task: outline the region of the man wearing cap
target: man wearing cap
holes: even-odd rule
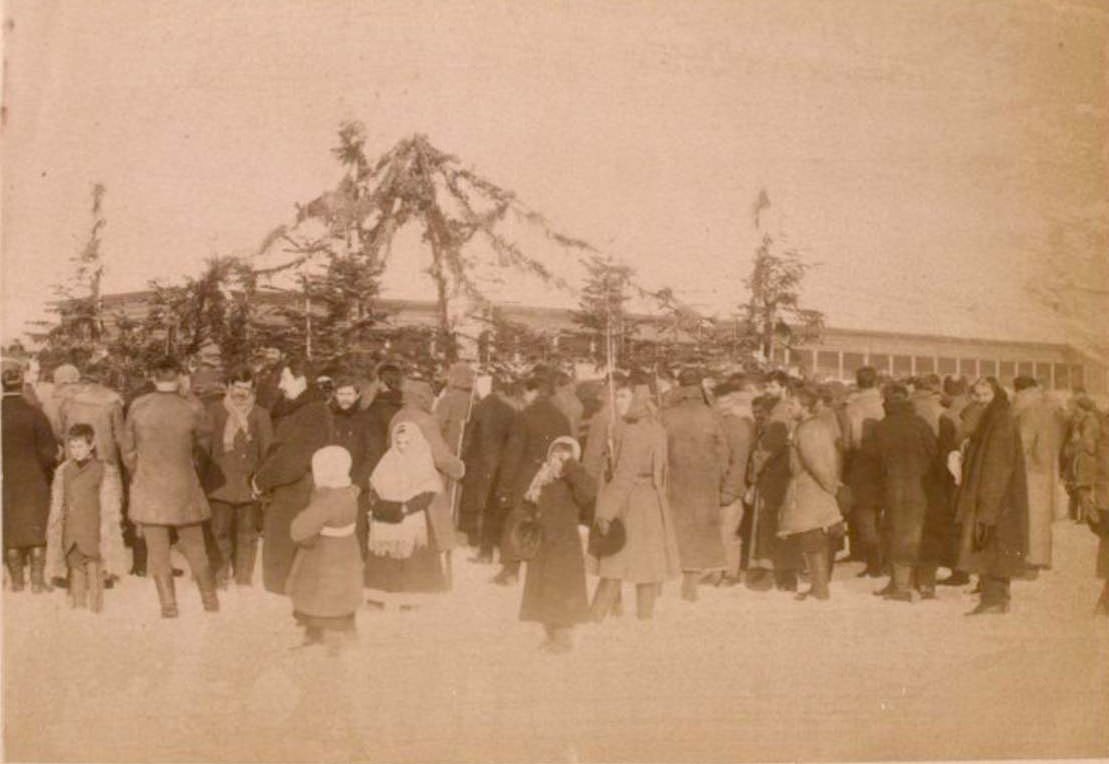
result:
[[[668,489],[683,574],[682,597],[688,601],[696,601],[698,581],[704,573],[723,570],[725,564],[724,546],[721,537],[721,521],[724,508],[739,498],[738,486],[724,494],[724,481],[730,461],[730,445],[720,416],[706,402],[702,373],[696,369],[685,369],[678,377],[679,386],[674,405],[662,412],[662,423],[667,432],[670,476]]]
[[[149,564],[158,594],[163,618],[177,617],[177,606],[170,557],[171,530],[176,533],[181,551],[188,562],[198,586],[205,611],[217,611],[219,606],[214,577],[206,552],[202,524],[210,518],[210,507],[197,473],[195,455],[207,450],[210,435],[208,421],[202,408],[187,400],[180,394],[180,368],[174,359],[166,358],[156,363],[151,370],[155,391],[137,398],[131,405],[125,424],[121,451],[123,462],[132,476],[130,491],[130,518],[138,525],[147,545]]]
[[[19,368],[10,367],[2,371],[2,428],[3,538],[5,559],[14,592],[23,589],[25,559],[30,559],[32,593],[41,593],[48,590],[45,578],[46,529],[50,500],[50,481],[57,454],[57,444],[47,417],[26,401],[23,395],[23,374]]]

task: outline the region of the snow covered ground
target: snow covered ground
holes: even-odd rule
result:
[[[222,613],[204,614],[192,583],[178,579],[179,620],[161,620],[152,581],[130,578],[107,594],[104,614],[68,610],[63,591],[40,597],[4,592],[4,739],[6,760],[93,761],[695,761],[1109,756],[1109,619],[1091,616],[1100,583],[1093,579],[1094,537],[1084,528],[1065,521],[1056,525],[1056,567],[1036,581],[1013,583],[1013,613],[1000,617],[963,618],[975,600],[964,590],[943,590],[935,602],[887,603],[869,595],[876,582],[853,578],[857,565],[838,565],[831,603],[795,602],[784,593],[705,588],[695,606],[679,600],[676,585],[668,585],[653,624],[626,617],[579,629],[576,651],[563,657],[539,652],[540,629],[516,621],[519,593],[485,583],[494,570],[455,557],[455,592],[419,612],[399,613],[365,609],[358,614],[358,641],[350,652],[331,658],[320,648],[290,650],[300,641],[285,600],[255,590],[224,595]]]

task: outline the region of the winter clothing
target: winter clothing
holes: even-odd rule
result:
[[[1027,485],[1022,446],[1017,423],[1011,414],[1007,401],[998,396],[984,411],[977,428],[971,438],[963,466],[963,475],[956,499],[957,521],[961,525],[959,569],[1000,578],[1009,577],[1023,573],[1027,545],[1028,505]],[[984,530],[987,538],[980,538]]]
[[[208,405],[207,411],[212,433],[209,443],[208,458],[204,478],[204,487],[209,499],[233,505],[247,504],[254,501],[250,480],[264,459],[274,439],[273,427],[268,411],[253,403],[243,411],[236,410],[234,404],[225,399]]]
[[[365,420],[369,433],[369,452],[367,456],[367,469],[372,473],[373,469],[389,447],[390,433],[390,425],[395,415],[399,412],[403,405],[402,395],[401,391],[387,388],[379,390],[365,411]]]
[[[533,477],[545,460],[551,443],[559,437],[572,435],[568,421],[548,397],[539,397],[516,416],[503,452],[502,464],[495,491],[498,501],[508,509],[501,549],[502,562],[513,562],[519,560],[510,541],[511,529],[520,517],[520,505]]]
[[[749,475],[755,487],[751,526],[749,532],[749,568],[777,571],[787,576],[800,565],[796,549],[778,536],[778,519],[781,506],[785,499],[790,481],[790,438],[791,418],[788,401],[778,400],[758,433]]]
[[[1062,444],[1056,440],[1056,410],[1040,389],[1033,387],[1016,392],[1011,410],[1017,422],[1021,438],[1028,484],[1029,534],[1026,562],[1037,567],[1050,567],[1052,560],[1052,525],[1055,513],[1055,490],[1053,476]]]
[[[42,412],[28,404],[19,392],[3,393],[0,414],[0,425],[2,429],[2,453],[3,543],[6,550],[45,546],[50,498],[49,482],[57,453],[57,445],[48,419]]]
[[[295,612],[302,615],[326,618],[352,615],[361,604],[362,594],[361,576],[362,560],[354,530],[359,490],[357,486],[348,485],[344,487],[315,486],[309,504],[297,514],[290,526],[290,537],[299,547],[287,581],[287,592],[291,599]]]
[[[780,507],[777,528],[778,536],[785,537],[819,529],[826,530],[843,521],[835,498],[840,485],[840,456],[836,447],[836,432],[821,417],[812,417],[798,425],[789,453],[790,480],[786,494]]]
[[[885,415],[880,391],[871,388],[858,391],[850,397],[846,405],[846,414],[851,430],[844,472],[845,481],[851,492],[853,506],[850,518],[851,526],[852,552],[858,551],[867,561],[867,572],[877,576],[881,570],[882,553],[879,527],[882,505],[881,462],[873,440],[874,428]]]
[[[578,528],[578,520],[582,508],[592,504],[596,497],[596,483],[574,459],[564,463],[562,474],[541,488],[533,510],[542,529],[542,539],[536,555],[528,561],[519,620],[538,622],[551,627],[568,627],[588,619],[588,602],[585,577],[585,564]]]
[[[941,402],[939,394],[926,390],[918,390],[911,395],[910,399],[913,411],[928,424],[935,437],[939,437],[939,421],[945,410]]]
[[[666,479],[669,468],[667,432],[655,417],[642,408],[639,412],[632,409],[622,427],[623,434],[616,456],[612,479],[600,487],[595,514],[598,520],[621,519],[625,527],[626,541],[622,550],[610,556],[590,561],[590,565],[602,579],[625,581],[638,584],[655,584],[676,577],[681,569],[677,538],[670,508]]]
[[[126,421],[122,446],[122,459],[132,476],[130,500],[130,517],[135,523],[165,525],[183,525],[202,522],[210,517],[209,505],[199,480],[194,459],[195,451],[206,452],[209,444],[210,430],[204,411],[175,392],[158,390],[138,398],[131,406]]]
[[[389,431],[395,433],[397,425],[403,422],[413,422],[418,426],[430,449],[431,456],[444,484],[444,490],[436,494],[427,512],[433,549],[438,552],[451,551],[457,544],[451,516],[449,495],[445,493],[448,479],[461,479],[465,473],[465,465],[443,438],[437,422],[431,412],[433,398],[430,387],[425,382],[406,380],[404,384],[404,406],[394,417]]]
[[[46,571],[51,578],[65,576],[66,557],[74,548],[90,560],[100,563],[104,572],[121,577],[128,573],[129,564],[123,543],[121,527],[122,486],[119,470],[111,463],[89,458],[83,465],[69,459],[56,470],[51,492],[51,503],[47,532]]]
[[[721,508],[735,500],[734,486],[727,497],[723,496],[724,478],[730,465],[730,448],[720,416],[705,404],[701,387],[682,387],[679,402],[662,413],[662,423],[668,435],[669,480],[668,493],[678,543],[682,570],[691,571],[724,568],[724,552],[721,540]]]
[[[578,438],[582,433],[584,406],[576,392],[576,385],[571,382],[557,390],[551,398],[552,403],[563,413],[570,425],[572,437]]]
[[[118,393],[100,384],[87,382],[66,386],[58,408],[58,426],[57,437],[63,443],[70,427],[79,423],[92,425],[95,435],[95,446],[97,458],[117,466],[121,463],[120,448],[123,438],[124,421],[123,414],[123,399]]]
[[[291,401],[286,401],[275,410],[285,410],[284,416],[275,417],[275,433],[273,445],[254,476],[254,483],[260,492],[270,495],[263,512],[263,583],[267,591],[282,594],[286,592],[286,583],[297,549],[290,535],[292,519],[307,506],[312,494],[311,459],[313,454],[332,440],[333,424],[327,406],[313,390],[306,390]]]
[[[881,465],[885,512],[890,542],[889,557],[894,564],[913,566],[918,560],[927,503],[925,482],[934,467],[937,453],[936,437],[927,421],[915,413],[916,407],[909,401],[891,401],[885,418],[876,425],[874,434]]]
[[[467,363],[458,362],[452,365],[448,373],[448,386],[434,406],[434,414],[444,441],[453,455],[460,456],[466,452],[467,441],[470,437],[468,423],[472,415],[473,408],[476,404],[473,388],[474,382],[474,373]],[[445,492],[448,502],[448,510],[453,523],[458,514],[463,490],[458,481],[452,479],[447,482]]]
[[[496,500],[493,491],[500,474],[504,450],[517,412],[499,391],[488,395],[475,405],[471,420],[471,432],[465,457],[466,475],[463,486],[460,514],[460,528],[472,534],[480,528],[480,545],[482,553],[489,555],[500,541],[507,509]]]

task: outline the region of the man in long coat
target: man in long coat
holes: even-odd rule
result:
[[[476,380],[474,371],[468,363],[460,361],[453,364],[448,371],[447,387],[434,405],[433,412],[444,441],[454,456],[461,458],[469,437],[467,425],[472,416],[475,397],[474,389]],[[444,489],[449,501],[449,512],[453,522],[459,522],[459,530],[467,534],[468,540],[475,541],[477,533],[476,524],[460,523],[459,510],[462,492],[459,482],[453,479],[446,481]],[[466,521],[474,519],[467,516]]]
[[[45,414],[28,403],[23,395],[23,375],[20,369],[10,367],[2,371],[3,398],[0,419],[2,426],[3,539],[5,559],[14,592],[24,588],[24,568],[26,556],[30,558],[32,592],[41,593],[47,590],[45,575],[47,522],[50,504],[50,479],[57,455],[57,445],[50,423]]]
[[[751,404],[755,394],[754,383],[749,378],[741,377],[726,382],[715,390],[717,408],[728,444],[729,460],[722,482],[721,500],[724,504],[721,510],[721,539],[724,547],[725,567],[721,582],[729,587],[739,582],[742,542],[739,536],[739,528],[743,514],[743,496],[746,488],[748,464],[755,440],[755,424]]]
[[[525,407],[515,418],[504,449],[502,463],[495,490],[496,499],[507,512],[501,544],[502,569],[493,579],[498,585],[511,585],[518,580],[520,559],[510,541],[512,528],[521,518],[522,502],[533,478],[545,460],[551,443],[559,437],[572,436],[568,420],[551,401],[552,383],[547,373],[534,375],[526,381],[524,395]]]
[[[662,413],[662,422],[668,437],[669,479],[668,496],[678,542],[680,563],[683,571],[682,590],[683,600],[696,601],[698,580],[706,572],[724,569],[725,563],[724,547],[721,536],[721,509],[737,497],[731,495],[727,501],[722,494],[724,478],[729,466],[730,446],[721,418],[706,402],[700,372],[688,368],[679,375],[679,390],[676,403]]]
[[[271,413],[274,429],[274,443],[253,478],[253,486],[257,495],[269,497],[264,502],[262,559],[264,588],[271,593],[285,594],[287,581],[296,553],[296,546],[290,535],[291,520],[309,504],[313,486],[311,459],[316,451],[332,442],[334,435],[334,423],[326,402],[315,388],[309,386],[307,367],[294,359],[281,373],[280,396],[274,404]]]
[[[749,558],[746,585],[751,589],[764,590],[774,586],[787,591],[796,590],[800,553],[794,544],[778,537],[778,517],[790,480],[790,462],[789,449],[795,409],[790,393],[790,380],[783,372],[773,372],[767,382],[766,393],[762,400],[763,420],[758,429],[755,448],[747,478],[754,488],[751,522],[748,532]]]
[[[935,468],[937,448],[936,435],[927,421],[917,414],[905,387],[896,385],[891,388],[886,403],[887,414],[876,426],[874,436],[882,467],[882,479],[884,491],[885,520],[888,527],[889,551],[892,573],[888,586],[878,593],[888,599],[912,602],[912,573],[918,562],[928,501],[926,483]]]
[[[203,410],[179,395],[180,368],[175,361],[167,358],[157,363],[152,370],[155,391],[142,396],[131,403],[124,429],[121,458],[131,475],[130,518],[138,525],[145,540],[163,617],[176,617],[177,610],[170,556],[170,531],[175,531],[182,551],[197,583],[205,610],[217,611],[218,603],[214,577],[206,551],[202,523],[210,518],[210,507],[198,476],[195,459],[197,454],[207,452],[210,426]]]
[[[1050,569],[1052,560],[1052,524],[1054,517],[1054,499],[1055,493],[1053,475],[1062,444],[1056,440],[1056,409],[1047,399],[1034,378],[1020,375],[1013,382],[1015,392],[1012,411],[1018,422],[1024,454],[1028,486],[1029,522],[1028,529],[1029,535],[1026,562],[1029,567],[1028,577],[1035,577],[1039,569]]]
[[[934,506],[930,503],[926,519],[918,569],[918,582],[924,591],[935,578],[937,567],[944,566],[951,570],[950,576],[935,583],[946,586],[962,586],[969,583],[969,574],[958,569],[958,555],[959,533],[955,518],[955,481],[947,466],[949,455],[958,451],[969,433],[965,415],[972,403],[967,393],[966,379],[948,377],[944,382],[944,397],[947,405],[940,417],[937,439],[937,462],[934,476],[939,498]]]
[[[492,563],[494,549],[500,543],[506,511],[494,496],[494,489],[500,473],[505,449],[517,411],[505,392],[505,383],[500,377],[494,377],[491,392],[475,405],[471,420],[472,434],[468,439],[468,449],[464,460],[467,466],[461,505],[461,515],[465,525],[473,525],[477,530],[479,545],[477,562]]]
[[[881,577],[884,568],[883,549],[879,532],[882,506],[881,462],[873,441],[874,429],[885,414],[881,395],[877,387],[877,372],[873,367],[865,366],[856,371],[856,382],[859,389],[848,400],[846,411],[851,428],[845,467],[845,481],[851,492],[853,507],[849,521],[852,553],[857,549],[866,562],[866,568],[859,576]]]

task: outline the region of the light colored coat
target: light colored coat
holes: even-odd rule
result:
[[[123,541],[121,524],[122,486],[119,470],[112,463],[104,461],[98,495],[100,518],[100,549],[102,568],[104,572],[120,577],[124,577],[131,568]],[[66,473],[73,463],[67,460],[57,470],[52,484],[50,512],[47,524],[47,545],[46,572],[51,577],[66,577],[65,551],[63,547],[63,534],[66,509],[64,483]]]
[[[1055,512],[1054,502],[1055,494],[1053,474],[1057,465],[1062,444],[1058,439],[1055,408],[1039,388],[1029,388],[1016,393],[1011,410],[1018,423],[1027,474],[1029,514],[1027,563],[1041,567],[1050,567],[1052,560],[1052,524]]]
[[[194,458],[196,452],[207,452],[210,433],[207,419],[202,408],[175,392],[157,391],[140,397],[132,404],[125,424],[122,451],[124,464],[132,475],[129,515],[132,522],[159,525],[187,525],[201,522],[210,518],[209,504],[199,479]]]
[[[786,496],[779,510],[778,535],[782,537],[817,529],[826,529],[843,520],[835,497],[840,484],[840,454],[836,443],[838,431],[829,425],[828,421],[820,417],[813,417],[801,423],[796,429],[790,451],[790,481]]]

